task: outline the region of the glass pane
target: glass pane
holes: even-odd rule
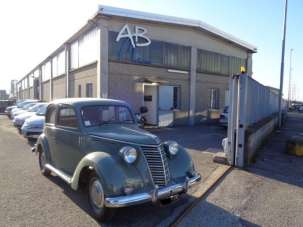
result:
[[[77,118],[74,109],[70,108],[62,108],[61,110],[60,108],[59,115],[58,124],[62,126],[72,127],[76,128],[77,126]]]
[[[88,127],[95,126],[101,126],[105,124],[134,123],[131,113],[128,108],[124,106],[104,105],[99,105],[95,106],[89,106],[82,108],[81,113],[84,125]]]

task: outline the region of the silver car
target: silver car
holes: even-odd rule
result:
[[[21,132],[23,136],[29,140],[38,138],[39,136],[43,131],[43,129],[45,121],[45,115],[47,107],[47,105],[44,106],[44,107],[39,110],[36,114],[25,120],[25,121],[21,128]]]

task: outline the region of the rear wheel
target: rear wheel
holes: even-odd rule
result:
[[[49,176],[51,173],[51,171],[45,168],[46,162],[47,164],[45,153],[42,148],[39,152],[39,165],[41,173],[45,176]]]
[[[102,221],[106,221],[112,218],[113,214],[113,210],[106,207],[105,206],[105,200],[104,191],[102,185],[102,184],[99,178],[96,174],[92,174],[90,178],[89,184],[88,187],[88,198],[89,204],[93,213],[94,217],[98,220]]]

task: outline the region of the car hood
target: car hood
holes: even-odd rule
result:
[[[121,141],[121,142],[138,144],[143,145],[157,145],[160,143],[160,139],[156,136],[146,131],[139,128],[135,125],[123,125],[109,124],[107,125],[103,125],[97,128],[95,127],[91,129],[89,129],[89,135],[100,137],[107,139]]]
[[[45,121],[45,116],[41,116],[35,115],[31,117],[26,120],[27,124],[29,125],[33,124],[31,125],[44,125]]]
[[[19,114],[16,118],[16,119],[23,120],[24,120],[36,114],[33,112],[26,112]]]

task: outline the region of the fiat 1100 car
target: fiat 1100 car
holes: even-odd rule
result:
[[[129,105],[124,101],[105,99],[85,99],[65,99],[54,101],[48,105],[43,133],[39,137],[33,150],[38,154],[40,170],[46,176],[54,173],[65,181],[76,191],[81,185],[88,189],[88,199],[93,215],[101,221],[112,217],[114,208],[124,207],[149,202],[160,203],[164,201],[168,202],[178,197],[201,179],[200,174],[196,172],[191,157],[183,147],[176,142],[172,141],[161,142],[158,137],[139,128]]]

